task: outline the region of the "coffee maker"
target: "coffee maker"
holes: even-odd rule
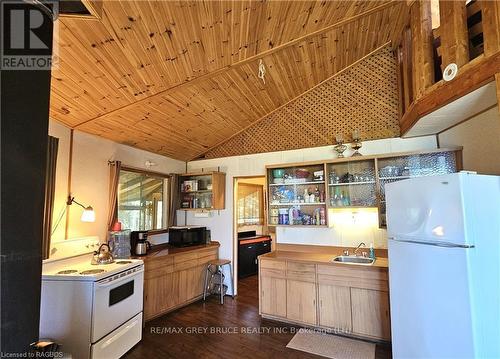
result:
[[[146,254],[147,247],[152,245],[147,241],[147,237],[148,231],[132,231],[130,235],[131,253],[133,256]],[[139,242],[140,243],[142,244],[138,246]]]

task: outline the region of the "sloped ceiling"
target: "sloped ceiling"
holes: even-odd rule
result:
[[[197,158],[283,105],[390,41],[396,41],[407,19],[407,4],[399,1],[259,1],[209,2],[133,1],[104,1],[101,20],[84,20],[73,18],[59,18],[60,67],[53,72],[51,99],[51,117],[71,127],[139,148],[183,160]],[[259,59],[263,61],[267,69],[265,84],[257,77]]]
[[[399,121],[399,103],[396,62],[390,47],[386,46],[349,67],[262,119],[205,154],[204,158],[213,158],[330,145],[335,144],[336,134],[342,134],[346,142],[351,142],[353,129],[359,131],[362,141],[400,136]]]

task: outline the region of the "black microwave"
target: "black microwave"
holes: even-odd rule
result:
[[[176,247],[183,247],[199,245],[208,244],[210,241],[210,231],[205,228],[207,227],[191,226],[176,226],[169,228],[169,244]]]

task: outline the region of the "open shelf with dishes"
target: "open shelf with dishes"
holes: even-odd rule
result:
[[[386,221],[385,184],[392,182],[416,177],[436,175],[461,171],[461,148],[449,148],[424,151],[339,158],[322,162],[308,162],[267,166],[268,200],[269,226],[307,226],[311,227],[328,226],[328,210],[353,210],[365,208],[377,208],[379,215],[379,227],[386,227]]]
[[[439,175],[456,172],[461,169],[461,157],[457,151],[440,151],[442,152],[420,153],[416,153],[403,156],[384,157],[377,160],[378,176],[379,206],[379,223],[381,227],[386,227],[386,210],[385,187],[386,184],[406,179],[418,177]]]
[[[331,163],[327,163],[327,176],[329,197],[328,208],[365,207],[374,207],[377,205],[376,188],[376,182],[375,159],[366,160],[350,161]]]
[[[327,226],[326,189],[324,176],[325,170],[324,163],[310,164],[302,166],[289,165],[267,168],[269,208],[269,225],[274,226],[314,226],[316,227]]]
[[[179,196],[180,200],[179,209],[189,211],[220,210],[225,208],[225,173],[213,171],[213,172],[186,173],[179,176]]]

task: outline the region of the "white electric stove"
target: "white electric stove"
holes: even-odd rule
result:
[[[91,265],[92,254],[85,254],[70,258],[44,262],[42,270],[42,288],[40,330],[40,338],[50,339],[62,345],[62,351],[69,353],[75,358],[119,358],[142,339],[143,286],[144,274],[143,261],[134,259],[117,259],[114,263],[103,265]]]

